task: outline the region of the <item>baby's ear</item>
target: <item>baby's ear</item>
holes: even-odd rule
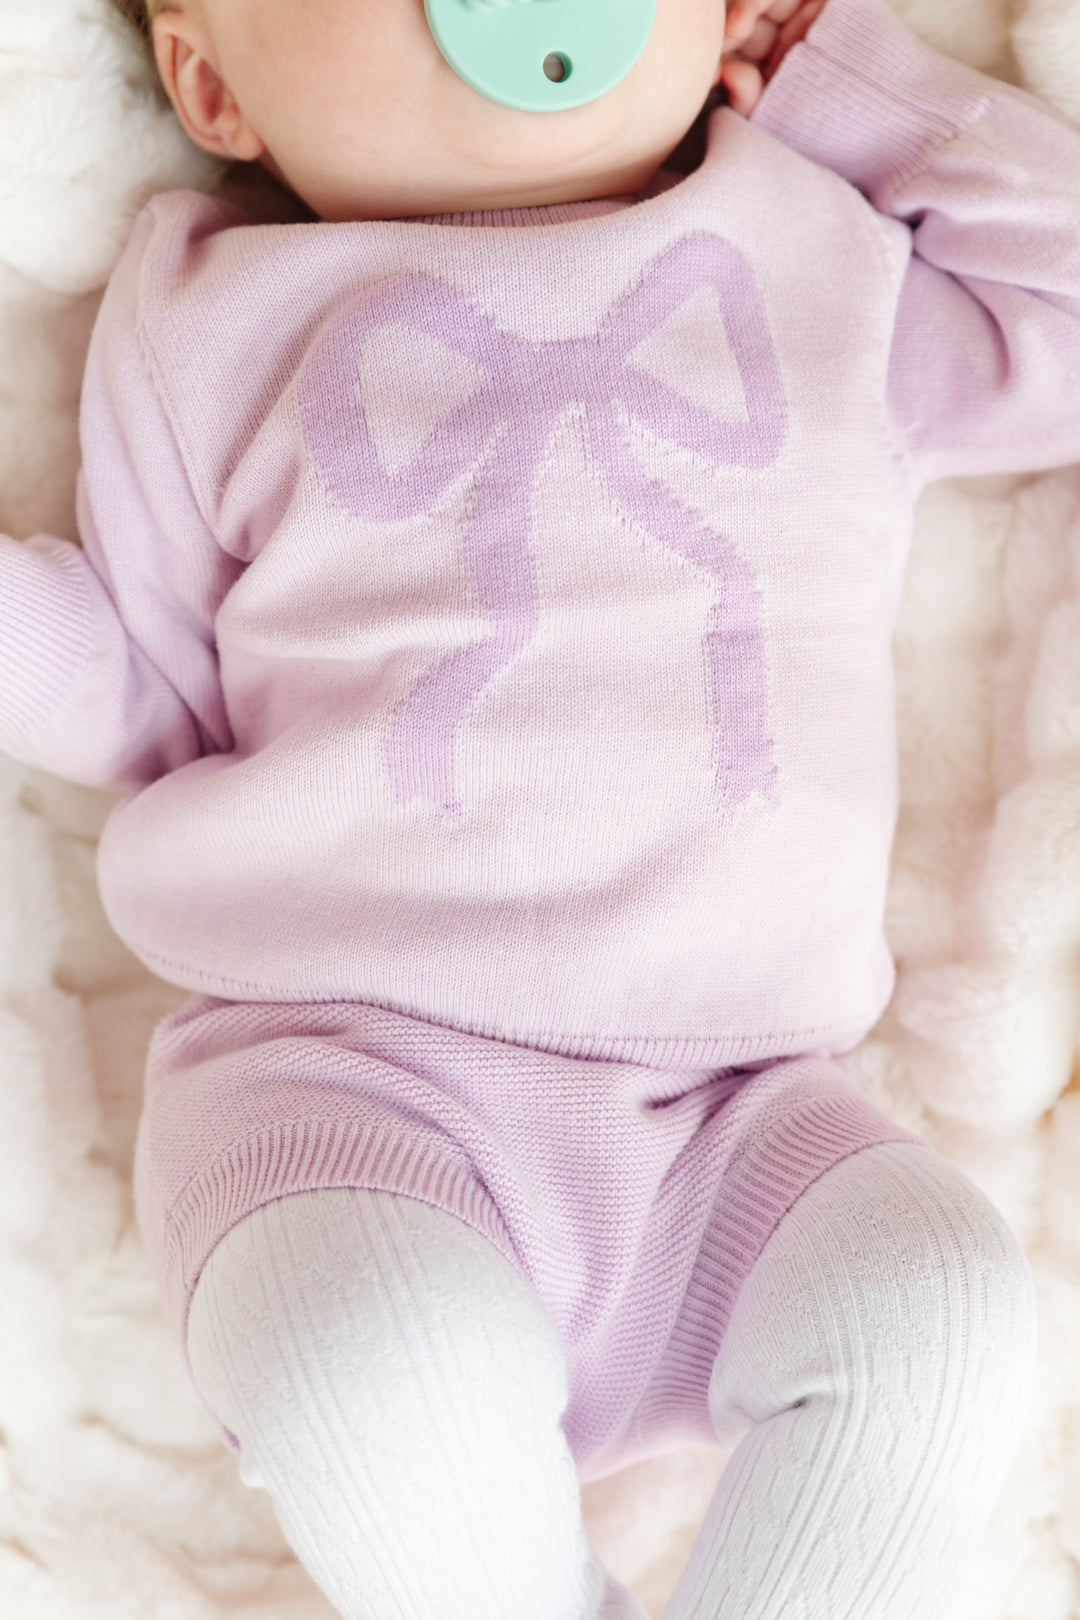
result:
[[[245,118],[234,96],[218,71],[213,44],[201,19],[188,11],[169,9],[155,16],[152,26],[154,54],[163,85],[186,132],[196,144],[216,156],[252,162],[265,151],[265,143]]]

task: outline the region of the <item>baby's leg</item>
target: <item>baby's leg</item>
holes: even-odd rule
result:
[[[270,1492],[282,1530],[305,1568],[346,1620],[640,1620],[644,1613],[625,1590],[607,1578],[584,1536],[576,1471],[559,1420],[568,1396],[564,1356],[550,1320],[531,1286],[484,1236],[439,1208],[383,1192],[331,1189],[293,1195],[264,1206],[239,1222],[215,1248],[197,1286],[189,1316],[188,1349],[195,1380],[212,1409],[241,1442],[241,1478]]]
[[[943,1611],[947,1583],[984,1530],[1019,1438],[1033,1370],[1035,1304],[1027,1264],[1003,1220],[972,1184],[944,1160],[917,1144],[890,1142],[855,1153],[819,1178],[784,1217],[740,1291],[710,1382],[710,1409],[719,1435],[752,1425],[725,1471],[665,1620],[925,1620]]]

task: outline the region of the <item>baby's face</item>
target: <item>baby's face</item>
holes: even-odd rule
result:
[[[154,21],[155,47],[163,80],[189,133],[202,146],[226,156],[261,160],[325,220],[380,218],[577,200],[640,190],[692,124],[719,72],[725,17],[725,0],[657,0],[656,24],[637,64],[612,90],[590,104],[560,112],[527,113],[490,101],[461,80],[442,57],[425,19],[423,0],[180,0]]]

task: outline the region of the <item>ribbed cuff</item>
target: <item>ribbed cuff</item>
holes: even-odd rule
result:
[[[989,102],[982,75],[922,42],[882,0],[829,0],[804,41],[788,52],[749,120],[813,161],[837,173],[867,194],[921,171],[932,152],[978,118]]]
[[[168,1230],[156,1232],[150,1251],[164,1254],[164,1274],[158,1278],[168,1316],[176,1323],[185,1367],[195,1385],[187,1353],[187,1321],[197,1281],[218,1240],[250,1211],[293,1193],[330,1187],[358,1187],[404,1194],[450,1212],[481,1233],[517,1266],[513,1244],[497,1209],[466,1162],[453,1162],[444,1143],[419,1144],[394,1128],[359,1124],[353,1119],[312,1118],[281,1123],[239,1141],[188,1188],[167,1215]],[[140,1223],[150,1220],[150,1211],[160,1210],[158,1199],[140,1199]],[[239,1443],[211,1412],[227,1446],[238,1452]]]
[[[630,1461],[635,1450],[648,1456],[656,1436],[679,1435],[684,1442],[702,1444],[716,1440],[706,1417],[712,1371],[740,1289],[777,1225],[812,1183],[833,1166],[857,1151],[885,1142],[919,1143],[919,1139],[883,1116],[843,1081],[841,1070],[820,1074],[808,1096],[805,1070],[801,1064],[789,1097],[770,1097],[764,1128],[751,1134],[732,1161],[716,1199],[671,1337],[635,1416],[635,1434],[615,1443]]]

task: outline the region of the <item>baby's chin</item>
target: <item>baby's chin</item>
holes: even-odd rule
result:
[[[638,162],[615,169],[573,175],[541,176],[487,175],[466,176],[441,186],[392,186],[377,191],[359,182],[354,192],[346,180],[330,189],[319,186],[303,188],[293,186],[279,169],[266,166],[264,173],[267,182],[290,194],[311,217],[328,222],[400,219],[421,216],[497,211],[579,202],[638,192],[646,186],[660,166],[663,154],[645,163]]]
[[[589,201],[643,191],[694,121],[654,102],[642,105],[640,96],[618,86],[611,94],[583,107],[552,114],[519,112],[486,102],[472,93],[459,101],[462,115],[454,125],[451,106],[430,108],[431,118],[399,127],[353,128],[347,115],[319,143],[297,140],[292,125],[273,132],[256,164],[314,218],[334,222],[403,218],[446,213],[466,213]]]

